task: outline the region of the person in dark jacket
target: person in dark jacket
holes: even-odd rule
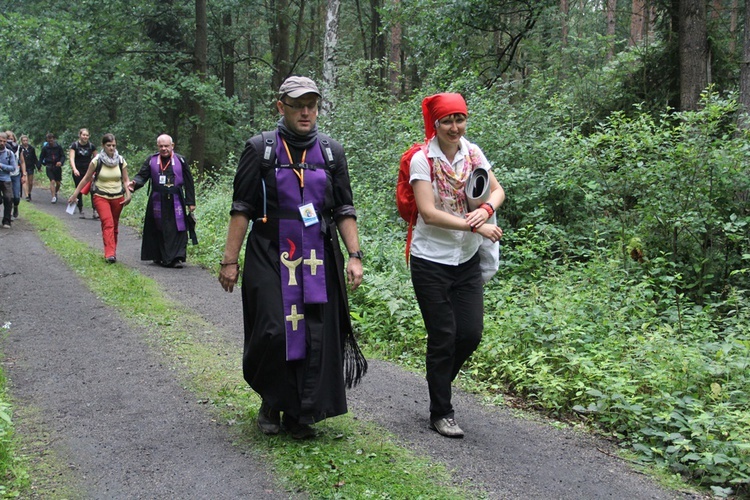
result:
[[[72,174],[75,186],[78,187],[79,183],[86,173],[93,158],[97,157],[97,150],[95,145],[89,140],[90,136],[90,131],[86,128],[80,128],[78,140],[72,143],[69,148],[69,157]],[[79,194],[77,202],[80,218],[84,218],[83,205],[83,195]],[[90,193],[92,205],[92,218],[97,220],[98,214],[93,204],[94,200],[94,193]]]
[[[39,160],[45,166],[47,176],[50,182],[51,203],[56,203],[58,194],[61,186],[62,176],[62,166],[65,161],[64,153],[62,148],[56,141],[56,136],[50,132],[46,136],[47,144],[42,147]]]
[[[219,279],[224,290],[231,292],[239,279],[238,258],[250,221],[254,221],[247,241],[242,290],[245,339],[243,361],[244,379],[263,398],[256,423],[264,434],[278,434],[283,426],[296,440],[315,436],[312,424],[347,412],[345,388],[357,383],[368,367],[353,336],[348,308],[346,282],[354,289],[362,282],[363,268],[347,161],[341,144],[318,132],[316,124],[320,94],[315,83],[307,77],[291,76],[281,85],[276,106],[281,116],[276,129],[247,140],[235,177],[231,216]],[[339,233],[349,253],[346,264],[340,248]]]
[[[33,188],[34,176],[36,170],[41,168],[35,149],[29,142],[29,139],[27,135],[22,135],[20,138],[19,156],[23,156],[26,167],[26,177],[23,186],[25,193],[25,197],[26,201],[31,202],[31,193]]]

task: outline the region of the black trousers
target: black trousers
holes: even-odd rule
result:
[[[3,213],[2,218],[2,224],[10,224],[11,222],[12,209],[13,205],[12,200],[12,184],[10,180],[6,181],[0,181],[0,194],[2,198]]]
[[[428,335],[426,357],[426,377],[428,384],[430,399],[430,421],[433,422],[441,418],[452,418],[454,413],[451,401],[451,385],[465,362],[476,349],[482,337],[483,325],[483,290],[478,253],[468,261],[456,266],[440,264],[414,257],[411,258],[411,272],[413,285]]]

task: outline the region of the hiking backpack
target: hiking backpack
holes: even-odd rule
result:
[[[259,220],[264,223],[268,221],[265,176],[275,166],[276,158],[276,131],[264,131],[248,140],[253,145],[261,161],[261,178],[263,197],[263,215]],[[332,139],[325,134],[318,132],[318,144],[322,149],[326,169],[330,170],[336,165],[332,147]]]
[[[418,212],[413,190],[410,181],[410,166],[412,158],[418,151],[423,151],[427,157],[427,143],[415,143],[401,155],[396,190],[396,202],[398,211],[402,219],[408,223],[408,228],[405,253],[406,262],[408,266],[413,229],[417,221]],[[432,179],[432,168],[430,174]]]

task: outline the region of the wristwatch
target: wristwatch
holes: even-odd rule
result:
[[[349,257],[351,258],[355,258],[361,260],[363,259],[363,252],[360,250],[359,250],[355,252],[349,252]]]

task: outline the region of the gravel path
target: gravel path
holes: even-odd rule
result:
[[[22,217],[0,235],[0,324],[11,322],[10,335],[0,343],[13,396],[19,404],[37,408],[57,453],[70,463],[86,498],[284,498],[291,495],[280,487],[258,458],[235,449],[228,434],[145,345],[142,333],[126,325],[116,312],[101,303],[63,263],[45,248],[29,224],[24,221]],[[647,477],[630,469],[625,461],[613,457],[612,444],[569,429],[560,430],[544,422],[517,416],[511,409],[484,407],[476,397],[459,392],[455,396],[456,417],[467,435],[463,440],[448,440],[427,429],[427,390],[424,378],[386,362],[372,361],[370,372],[361,385],[349,392],[350,412],[357,418],[376,422],[401,439],[406,447],[428,455],[455,471],[456,482],[466,482],[484,491],[489,499],[597,499],[601,498],[654,499],[699,498],[690,494],[664,490]],[[214,276],[190,263],[182,269],[166,269],[139,260],[140,240],[133,229],[121,227],[117,261],[158,281],[170,296],[201,315],[237,347],[238,369],[242,337],[240,293],[225,294]],[[72,235],[100,251],[102,247],[99,222],[65,214],[65,204],[50,205],[41,189],[34,206],[65,221]]]

